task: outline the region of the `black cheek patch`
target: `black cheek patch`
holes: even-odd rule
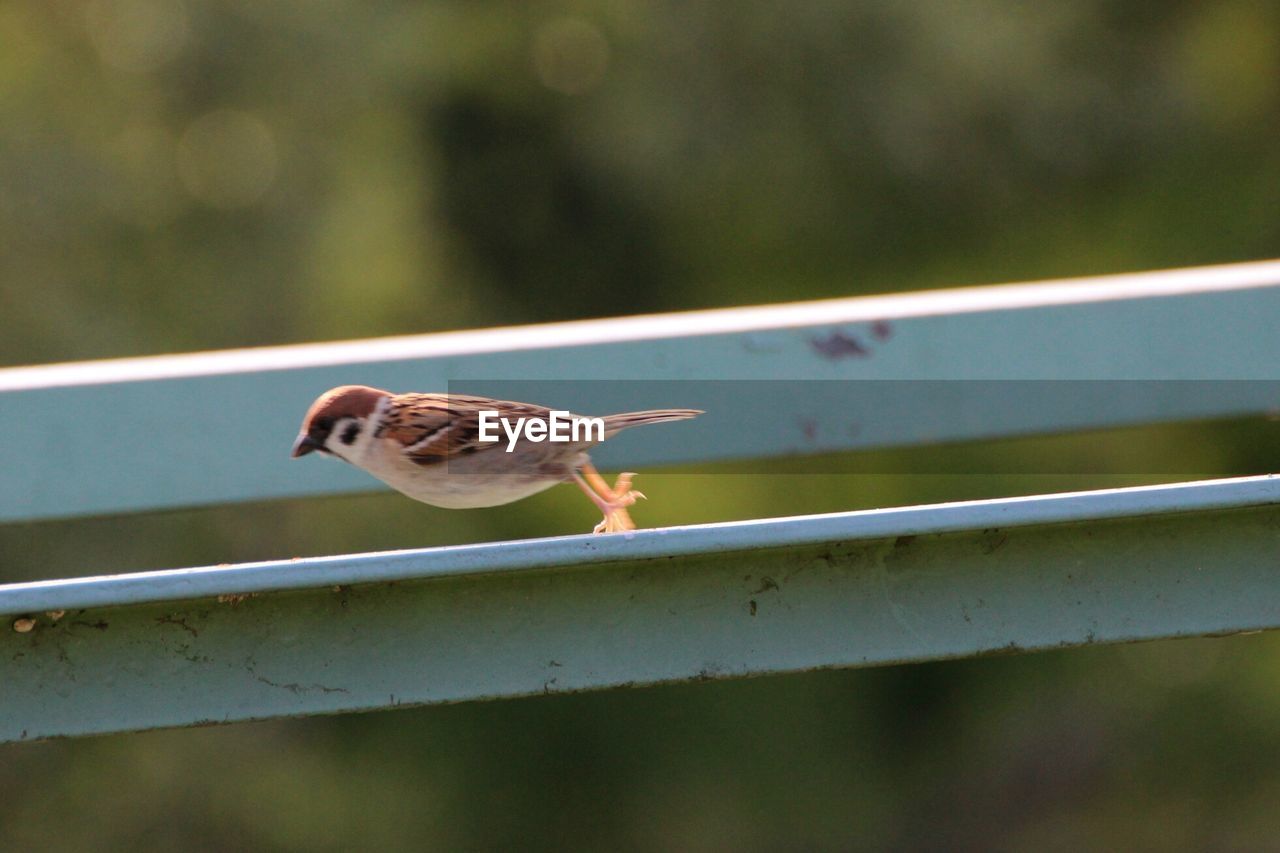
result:
[[[345,428],[339,440],[345,445],[351,445],[355,442],[360,430],[359,424],[352,424]]]

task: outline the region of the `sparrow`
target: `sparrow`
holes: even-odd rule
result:
[[[688,419],[704,413],[693,409],[667,409],[622,413],[591,419],[538,405],[455,394],[427,393],[394,393],[357,384],[334,388],[319,396],[307,411],[291,452],[294,459],[315,451],[351,463],[409,497],[431,505],[449,508],[474,508],[504,505],[565,482],[574,481],[604,515],[594,533],[635,530],[627,508],[644,495],[630,487],[634,473],[621,473],[612,488],[592,465],[586,450],[623,430],[635,426]],[[520,427],[534,422],[566,424],[562,416],[582,422],[583,430],[562,430],[570,440],[536,439],[537,431]]]

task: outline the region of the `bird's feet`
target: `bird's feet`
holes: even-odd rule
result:
[[[646,497],[643,493],[631,488],[631,480],[636,475],[630,471],[620,474],[613,487],[607,491],[607,495],[600,495],[604,499],[598,504],[605,518],[592,529],[594,533],[616,532],[634,530],[636,526],[626,509],[638,500]]]
[[[627,510],[637,499],[646,498],[644,494],[631,488],[632,477],[637,476],[631,472],[625,472],[619,475],[614,486],[610,487],[591,464],[583,465],[581,476],[575,471],[575,479],[583,490],[602,512],[604,519],[593,528],[594,533],[607,533],[633,530],[637,528]]]

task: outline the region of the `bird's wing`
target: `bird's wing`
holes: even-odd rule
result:
[[[512,419],[534,417],[546,419],[551,410],[535,405],[477,397],[441,394],[405,394],[398,397],[386,416],[377,436],[401,443],[407,458],[419,465],[427,466],[443,462],[452,457],[506,448],[507,438],[501,427],[495,424],[490,430],[490,435],[498,434],[498,441],[480,441],[480,411],[497,411],[499,417]]]

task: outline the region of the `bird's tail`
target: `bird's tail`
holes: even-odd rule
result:
[[[661,409],[624,413],[611,415],[603,417],[604,427],[604,437],[608,438],[623,430],[634,426],[682,420],[692,418],[704,413],[702,410],[686,409]]]

